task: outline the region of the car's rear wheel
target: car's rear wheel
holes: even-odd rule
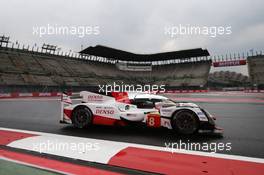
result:
[[[92,124],[92,112],[86,107],[76,107],[78,108],[74,109],[73,114],[72,122],[75,127],[79,128],[83,128],[88,126]]]
[[[172,125],[173,129],[177,131],[179,133],[185,135],[189,135],[193,134],[197,132],[199,127],[199,123],[196,114],[191,111],[187,110],[182,110],[180,111],[175,113],[172,118]]]

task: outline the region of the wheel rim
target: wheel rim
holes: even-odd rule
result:
[[[90,116],[89,112],[84,109],[80,109],[75,112],[74,121],[74,125],[79,128],[82,128],[86,126],[89,122],[89,116]]]
[[[197,124],[195,116],[194,117],[191,113],[187,112],[184,112],[180,113],[180,114],[176,116],[175,123],[174,123],[177,127],[177,128],[181,133],[186,134],[190,134],[194,133],[197,129]]]
[[[76,118],[78,123],[83,123],[87,118],[87,114],[83,111],[78,111],[77,116]]]

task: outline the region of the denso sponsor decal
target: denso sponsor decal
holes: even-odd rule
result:
[[[89,101],[102,101],[103,100],[103,96],[101,95],[88,95],[88,97],[87,97]]]
[[[102,109],[96,109],[96,114],[106,114],[110,115],[114,114],[114,110]]]

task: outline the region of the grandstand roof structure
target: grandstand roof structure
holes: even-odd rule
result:
[[[93,55],[94,56],[109,58],[116,60],[127,61],[145,62],[160,61],[168,60],[181,59],[185,59],[197,57],[203,57],[208,56],[210,55],[207,49],[198,48],[194,49],[185,50],[168,52],[149,54],[137,54],[117,49],[108,47],[106,46],[99,45],[95,46],[91,46],[79,52],[81,54]]]

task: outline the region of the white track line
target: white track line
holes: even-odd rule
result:
[[[42,152],[44,153],[51,154],[78,159],[95,162],[102,163],[106,163],[117,153],[123,149],[129,147],[133,147],[147,149],[162,151],[167,152],[172,152],[164,147],[152,146],[140,144],[129,143],[113,141],[94,139],[79,137],[61,135],[48,133],[39,132],[23,130],[16,129],[2,128],[0,126],[0,130],[20,132],[31,134],[40,135],[36,136],[27,138],[19,140],[13,142],[7,145],[16,148],[25,149],[33,151],[37,151],[33,146],[40,143],[47,143],[48,139],[52,143],[69,143],[67,144],[74,143],[76,144],[81,143],[96,143],[100,147],[99,151],[92,150],[87,152],[73,151],[66,152],[64,151],[58,151],[46,150]],[[211,153],[199,151],[182,150],[178,150],[174,149],[173,152],[175,153],[179,153],[193,155],[204,156],[216,158],[245,161],[249,162],[264,163],[264,159],[262,158],[244,157],[246,156],[231,155],[216,153]]]

